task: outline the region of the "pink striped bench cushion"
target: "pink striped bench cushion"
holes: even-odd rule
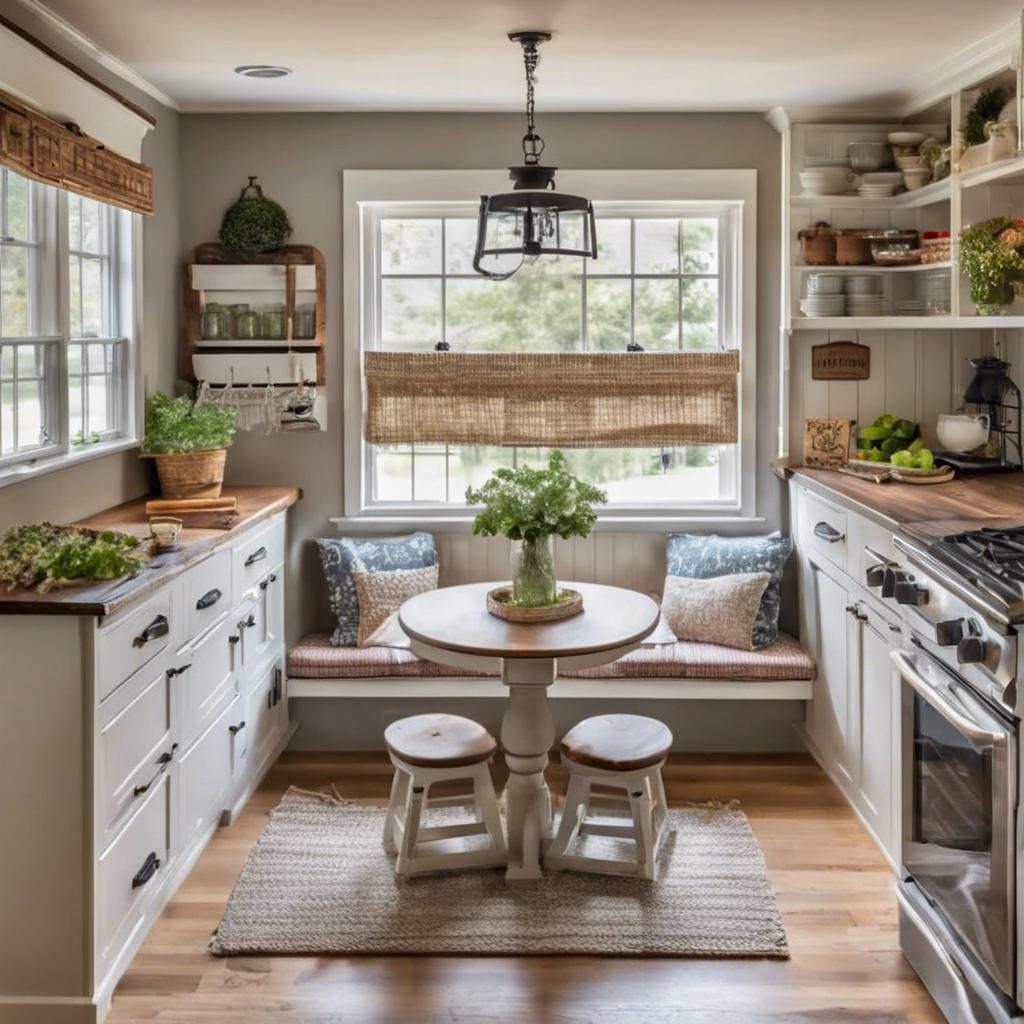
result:
[[[682,642],[651,648],[641,648],[610,664],[563,674],[568,677],[589,678],[664,678],[754,681],[811,680],[816,676],[816,664],[793,637],[780,633],[776,643],[760,651],[743,651],[706,643]],[[381,677],[435,678],[480,676],[479,672],[448,667],[419,659],[408,650],[381,647],[361,648],[331,646],[329,633],[306,636],[288,654],[289,677],[351,679]]]

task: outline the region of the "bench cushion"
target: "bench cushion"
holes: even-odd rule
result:
[[[780,632],[775,643],[763,649],[744,651],[707,643],[683,642],[636,650],[610,664],[563,674],[574,678],[666,678],[750,681],[814,680],[816,673],[816,664],[793,637]],[[314,634],[303,638],[288,654],[288,671],[291,678],[353,679],[381,677],[479,677],[480,672],[439,665],[418,658],[408,650],[378,647],[364,648],[332,647],[329,634]]]

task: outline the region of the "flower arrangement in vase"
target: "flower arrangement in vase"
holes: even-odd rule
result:
[[[587,537],[597,519],[596,505],[607,501],[607,493],[569,473],[565,456],[559,449],[550,453],[547,466],[542,468],[525,467],[498,469],[479,489],[467,488],[466,499],[469,504],[483,506],[474,521],[473,531],[476,535],[508,537],[512,542],[512,595],[509,604],[526,609],[558,604],[560,597],[555,573],[554,538]]]
[[[978,315],[1001,315],[1013,300],[1014,290],[1024,278],[1024,220],[995,217],[969,227],[961,232],[959,243],[959,267],[969,278],[971,299],[975,303]]]

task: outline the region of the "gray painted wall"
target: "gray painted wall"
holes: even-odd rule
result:
[[[523,124],[517,115],[363,114],[188,115],[181,119],[182,255],[195,244],[215,238],[220,218],[250,174],[257,174],[268,194],[285,205],[295,230],[293,240],[321,248],[327,264],[327,364],[329,429],[325,432],[242,437],[231,450],[226,471],[230,483],[299,484],[305,498],[292,512],[288,601],[289,639],[330,625],[311,538],[335,532],[328,519],[342,511],[342,172],[346,169],[444,169],[502,167],[515,161]],[[758,381],[758,510],[767,523],[753,532],[779,527],[783,518],[783,487],[768,469],[777,440],[780,136],[757,114],[559,114],[541,116],[539,126],[548,142],[547,156],[560,167],[598,169],[756,168],[758,172]]]
[[[143,220],[143,283],[144,320],[141,353],[146,392],[174,388],[179,333],[180,229],[179,186],[180,115],[129,86],[68,45],[15,0],[0,0],[0,13],[154,115],[159,122],[144,140],[142,160],[154,169],[155,215]],[[0,488],[0,527],[45,519],[65,523],[142,495],[150,489],[149,468],[131,451],[91,460],[80,465]]]

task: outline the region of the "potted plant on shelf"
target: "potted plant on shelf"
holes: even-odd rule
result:
[[[174,499],[219,497],[222,489],[227,446],[232,443],[235,427],[235,410],[211,405],[197,405],[185,395],[174,398],[157,392],[147,401],[145,437],[143,443],[143,456],[154,458],[163,497]]]
[[[560,597],[555,573],[554,538],[587,537],[597,519],[595,505],[608,501],[605,492],[568,472],[565,455],[557,449],[551,452],[546,468],[519,467],[498,469],[479,489],[467,488],[466,499],[469,504],[484,506],[474,520],[473,534],[488,536],[504,535],[512,541],[511,565],[512,585],[511,604],[525,609],[557,604]]]
[[[1013,300],[1014,290],[1024,277],[1024,220],[996,217],[966,228],[961,232],[959,246],[959,267],[969,278],[971,299],[975,303],[978,315],[1001,315]]]

